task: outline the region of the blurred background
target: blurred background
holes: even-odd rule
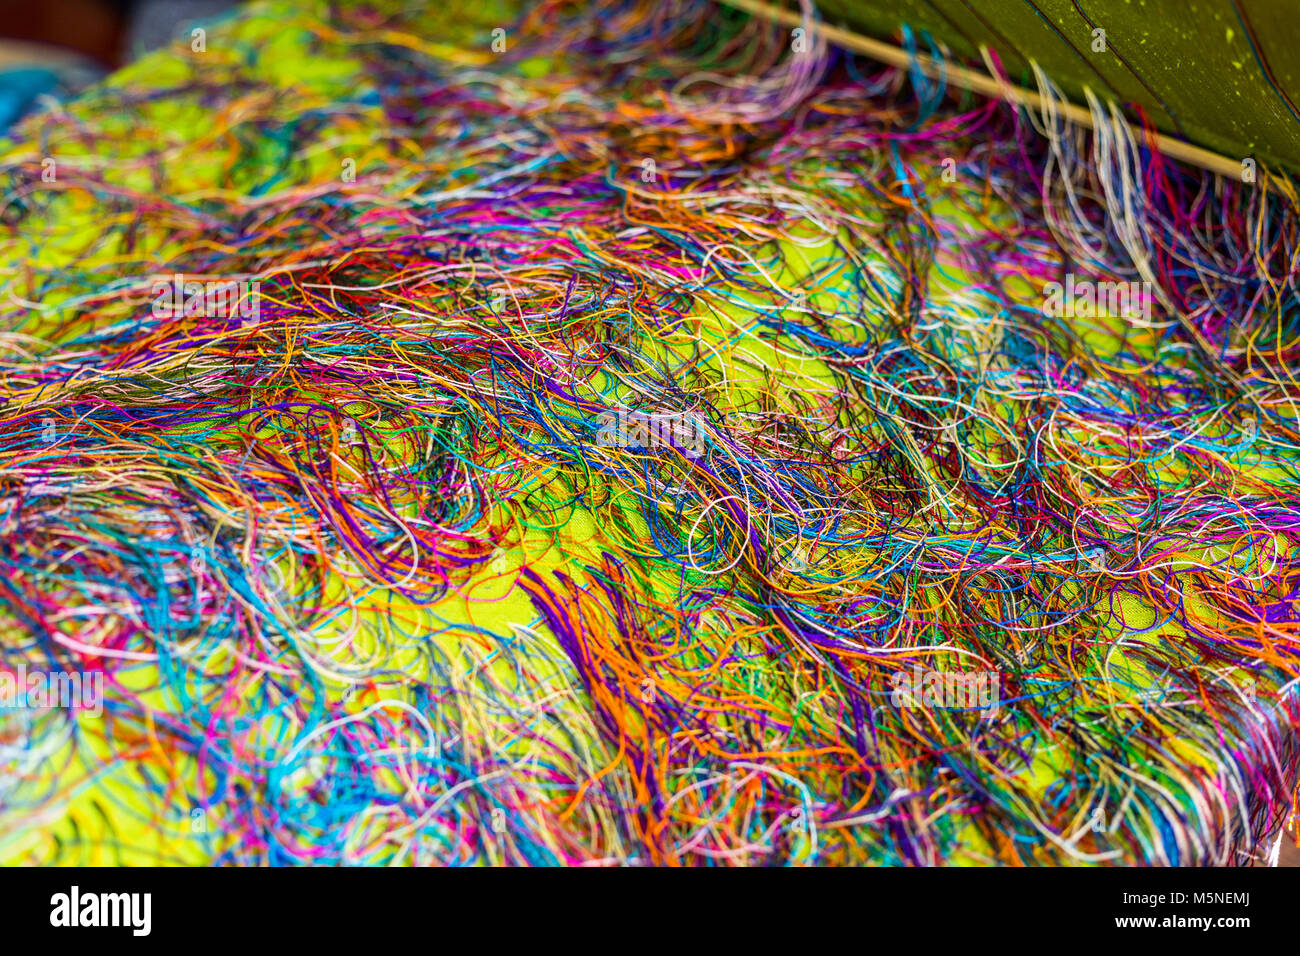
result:
[[[67,97],[148,51],[167,45],[189,28],[223,16],[238,5],[234,0],[0,0],[0,131],[8,128],[15,120],[35,107],[42,96]]]

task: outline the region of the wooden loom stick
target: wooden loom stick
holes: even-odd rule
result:
[[[1047,104],[1039,93],[1003,82],[989,75],[952,63],[943,63],[923,54],[913,54],[894,45],[820,22],[805,22],[801,14],[760,0],[724,0],[729,6],[793,27],[804,26],[819,33],[832,43],[895,66],[907,68],[915,66],[932,78],[942,77],[961,88],[1042,111]],[[1230,178],[1240,178],[1243,163],[1170,136],[1129,126],[1136,137],[1147,142],[1161,154]],[[1073,122],[1095,129],[1092,112],[1065,100],[1055,103],[1056,111]],[[1268,189],[1270,177],[1263,168],[1257,170],[1258,181]]]

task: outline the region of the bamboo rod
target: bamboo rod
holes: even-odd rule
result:
[[[831,43],[898,67],[910,68],[915,64],[921,71],[934,78],[942,77],[959,87],[1041,111],[1046,104],[1040,93],[1003,82],[993,77],[954,63],[940,63],[933,58],[922,54],[914,55],[894,45],[819,22],[805,22],[801,14],[760,0],[724,0],[729,6],[793,27],[803,26],[817,32]],[[1133,127],[1130,123],[1130,128],[1139,140],[1145,139],[1162,154],[1232,179],[1239,179],[1243,168],[1241,160],[1235,160],[1166,135]],[[1070,102],[1058,101],[1055,105],[1056,111],[1075,123],[1094,128],[1092,112]],[[1268,174],[1261,168],[1257,168],[1257,182],[1268,188]]]

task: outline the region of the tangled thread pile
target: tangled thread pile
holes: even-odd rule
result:
[[[490,10],[411,14],[327,8],[294,20],[273,5],[211,30],[203,53],[181,50],[24,123],[2,152],[5,331],[0,337],[0,645],[5,669],[102,673],[105,711],[18,708],[0,712],[0,844],[16,859],[67,863],[99,848],[219,863],[835,864],[1046,863],[1250,864],[1264,859],[1294,807],[1300,719],[1300,567],[1297,216],[1289,186],[1231,182],[1163,161],[1097,102],[1098,133],[953,91],[915,71],[887,69],[716,4],[544,2],[493,24]],[[601,416],[621,409],[692,420],[705,430],[703,454],[601,443]],[[1143,316],[1050,316],[1043,287],[1066,278],[1144,283]],[[257,314],[155,314],[155,281],[257,281]],[[999,706],[899,706],[897,674],[995,674]],[[288,43],[304,47],[318,72],[282,59]],[[180,103],[205,118],[187,135]]]

